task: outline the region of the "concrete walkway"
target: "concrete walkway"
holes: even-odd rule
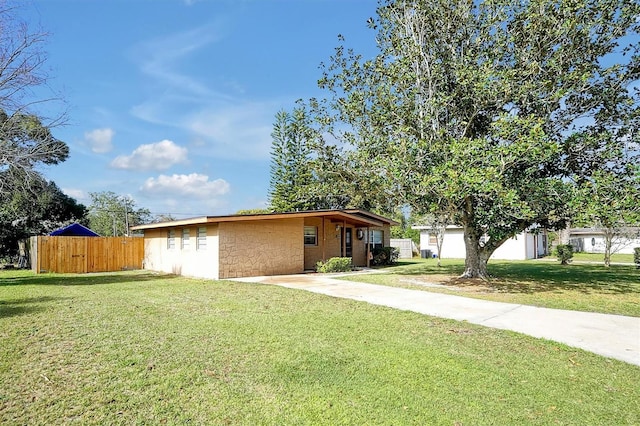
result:
[[[333,279],[329,276],[310,274],[241,278],[233,281],[250,282],[268,284],[318,293],[334,297],[346,298],[423,314],[462,321],[499,329],[511,330],[532,336],[551,340],[640,366],[640,318],[614,315],[544,308],[523,305],[495,302],[417,290],[413,290]]]

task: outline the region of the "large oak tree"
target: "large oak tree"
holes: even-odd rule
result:
[[[629,123],[638,112],[638,77],[640,66],[637,43],[640,3],[632,0],[549,1],[545,0],[497,0],[480,2],[440,0],[382,1],[368,25],[376,31],[377,55],[367,59],[341,44],[324,68],[319,84],[332,94],[326,99],[309,101],[325,133],[349,147],[343,154],[357,163],[366,165],[384,197],[411,205],[415,212],[450,216],[463,227],[467,261],[463,277],[488,277],[487,262],[493,252],[508,238],[534,225],[562,227],[570,212],[565,208],[579,176],[590,176],[602,163],[585,160],[597,158],[601,146],[576,146],[568,136],[577,132],[594,135],[614,129],[613,143],[634,143]]]

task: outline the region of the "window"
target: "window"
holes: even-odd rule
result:
[[[429,234],[429,240],[428,244],[432,246],[436,246],[437,244],[437,234]]]
[[[304,229],[304,244],[307,245],[317,245],[317,227],[309,226],[305,226]]]
[[[182,236],[181,245],[183,250],[188,250],[190,245],[190,233],[189,229],[186,228],[182,230]]]
[[[175,249],[175,230],[171,229],[167,231],[167,247],[170,251],[171,250]]]
[[[197,238],[196,242],[197,246],[197,250],[206,250],[207,242],[207,231],[206,227],[198,227],[197,232]]]
[[[383,231],[381,230],[370,230],[369,237],[370,250],[378,249],[379,248],[383,248],[384,239],[383,238]]]

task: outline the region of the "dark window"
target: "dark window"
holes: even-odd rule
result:
[[[305,226],[304,229],[304,244],[307,245],[317,245],[317,227],[309,226]]]

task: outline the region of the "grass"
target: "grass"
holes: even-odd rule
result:
[[[488,269],[493,278],[488,281],[476,280],[458,280],[464,269],[464,261],[456,259],[444,259],[440,268],[434,259],[413,259],[385,269],[382,273],[350,276],[343,279],[370,283],[473,297],[481,299],[553,308],[635,316],[640,316],[640,271],[632,265],[616,265],[606,268],[601,264],[575,262],[564,266],[555,261],[547,260],[525,261],[489,261]]]
[[[478,425],[489,424],[640,424],[640,389],[637,385],[638,367],[558,344],[508,332],[274,286],[202,280],[137,272],[85,275],[36,275],[7,271],[0,274],[0,424],[255,424],[259,425],[352,424]]]
[[[604,263],[604,253],[591,253],[579,252],[573,254],[573,261],[578,262],[593,262],[600,263],[602,266]],[[616,263],[625,263],[632,264],[634,263],[633,254],[627,254],[615,253],[611,255],[611,262]]]

